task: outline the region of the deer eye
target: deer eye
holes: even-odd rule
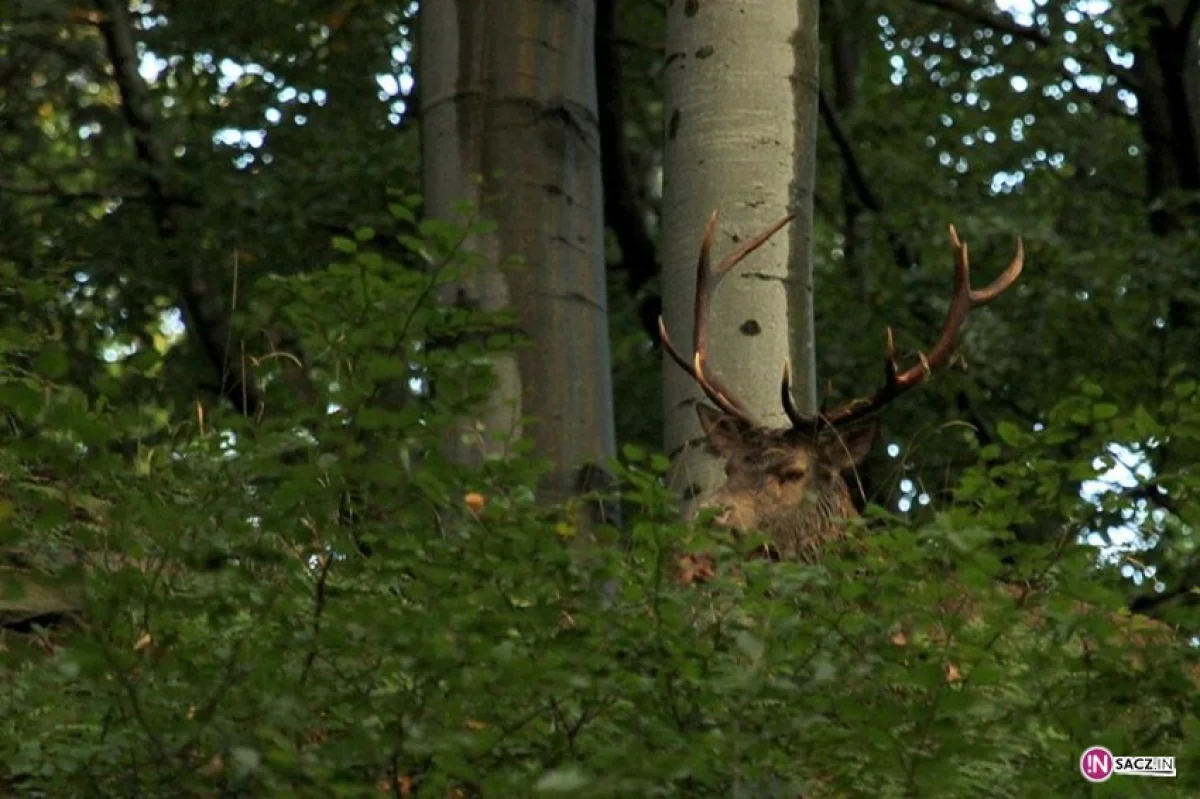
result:
[[[778,481],[782,484],[787,484],[796,482],[804,479],[806,472],[803,468],[791,467],[780,471],[777,475]]]

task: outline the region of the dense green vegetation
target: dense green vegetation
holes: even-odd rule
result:
[[[661,2],[616,3],[619,37],[602,29],[598,46],[622,64],[619,110],[637,226],[609,210],[613,355],[620,463],[615,465],[621,524],[583,525],[598,497],[549,508],[534,502],[544,462],[519,444],[513,458],[468,469],[442,455],[450,421],[489,389],[488,355],[527,345],[505,315],[436,303],[437,288],[488,265],[466,243],[488,227],[485,208],[444,220],[423,218],[411,53],[413,3],[206,3],[140,3],[124,28],[111,15],[120,4],[24,3],[0,19],[0,777],[0,794],[20,796],[948,796],[1195,795],[1200,784],[1195,592],[1200,390],[1197,385],[1196,190],[1181,132],[1157,128],[1164,96],[1186,116],[1188,98],[1153,76],[1161,10],[1040,5],[1032,22],[980,4],[888,2],[826,8],[830,89],[822,131],[817,254],[819,369],[845,395],[876,381],[886,323],[910,352],[934,336],[952,271],[943,226],[950,220],[972,241],[977,272],[991,279],[1021,232],[1030,258],[1020,285],[975,320],[963,344],[970,369],[950,372],[896,406],[862,479],[872,501],[854,546],[814,566],[743,560],[752,544],[678,522],[660,447],[660,357],[646,323],[656,315],[656,274],[634,245],[653,240],[661,105]],[[1097,742],[1120,754],[1176,755],[1178,778],[1084,783],[1076,759]],[[685,587],[673,578],[678,551],[718,552],[718,580]],[[1096,548],[1112,535],[1135,545],[1120,555]],[[832,88],[850,69],[854,93]],[[1014,597],[996,582],[1033,587]],[[1124,460],[1123,483],[1103,483]]]

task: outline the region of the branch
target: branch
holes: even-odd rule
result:
[[[1144,594],[1133,599],[1128,606],[1132,612],[1151,616],[1165,605],[1178,600],[1186,600],[1200,584],[1200,576],[1195,569],[1191,569],[1186,573],[1180,576],[1175,587],[1157,594]],[[1194,597],[1189,604],[1195,603]]]
[[[913,0],[918,4],[944,11],[974,23],[1044,47],[1049,47],[1055,44],[1054,40],[1039,28],[1018,23],[1009,14],[993,11],[983,6],[961,0]],[[1103,65],[1103,71],[1114,75],[1128,88],[1136,90],[1140,83],[1131,70],[1113,64],[1106,58],[1100,61],[1093,57],[1087,59],[1094,68]],[[1084,60],[1083,56],[1076,54],[1078,60]]]
[[[174,243],[179,229],[178,209],[181,205],[168,189],[168,175],[172,162],[169,147],[157,132],[157,121],[148,89],[137,70],[139,62],[127,3],[122,0],[96,0],[103,16],[98,25],[106,47],[121,100],[122,115],[133,133],[136,155],[143,167],[150,208],[159,237],[168,243],[168,254],[180,256],[179,246]],[[220,393],[246,416],[254,414],[261,404],[257,390],[230,366],[232,362],[229,345],[230,334],[228,326],[198,267],[192,262],[180,277],[178,287],[189,333],[197,340],[210,363],[220,376]]]
[[[1128,495],[1135,499],[1143,499],[1177,517],[1180,515],[1181,510],[1176,502],[1167,494],[1159,490],[1159,485],[1155,483],[1146,483],[1129,490]]]
[[[1116,97],[1103,90],[1109,87],[1103,87],[1100,92],[1092,92],[1082,87],[1079,83],[1080,76],[1071,73],[1064,64],[1060,63],[1057,70],[1060,76],[1071,82],[1072,86],[1081,93],[1086,102],[1091,103],[1098,111],[1102,111],[1122,119],[1130,120],[1135,119],[1136,115]],[[1166,136],[1157,136],[1159,140],[1166,141]]]
[[[868,210],[882,217],[884,213],[883,205],[868,183],[852,143],[836,111],[828,100],[823,88],[818,93],[818,102],[820,114],[830,132],[846,169],[847,178],[863,206]],[[914,263],[911,255],[897,232],[885,221],[884,226],[885,234],[892,251],[894,261],[901,269],[907,269]]]
[[[1195,22],[1198,12],[1200,12],[1200,0],[1189,0],[1184,10],[1179,23],[1176,27],[1177,39],[1182,52],[1186,54],[1192,43],[1191,38],[1191,32]]]
[[[845,166],[849,180],[864,207],[875,213],[882,213],[882,205],[867,182],[859,160],[852,144],[838,115],[822,88],[818,96],[820,113],[828,128]]]
[[[621,91],[620,61],[616,51],[616,0],[598,0],[596,7],[595,58],[598,98],[598,122],[601,144],[601,164],[605,221],[614,234],[621,251],[621,262],[611,268],[624,272],[627,292],[634,295],[660,273],[656,248],[645,221],[634,184],[624,133],[624,106]],[[642,324],[653,342],[657,342],[657,318],[661,299],[651,298],[642,302],[639,307]]]
[[[18,196],[50,198],[60,203],[91,201],[146,201],[145,195],[129,194],[114,190],[94,190],[72,191],[65,190],[53,185],[22,185],[10,181],[0,180],[0,192]]]
[[[914,0],[919,4],[949,12],[957,16],[1003,33],[1007,33],[1017,38],[1044,46],[1048,46],[1054,44],[1049,36],[1036,27],[1023,25],[1017,22],[1008,14],[995,12],[974,4],[955,0]]]
[[[956,394],[955,400],[957,408],[966,416],[976,440],[982,448],[995,442],[995,436],[991,426],[965,391],[960,390]]]
[[[1171,589],[1158,593],[1145,594],[1135,597],[1130,603],[1129,607],[1132,612],[1150,615],[1164,605],[1191,594],[1200,584],[1200,565],[1193,563],[1182,570],[1175,580],[1176,585]],[[1140,485],[1128,491],[1128,496],[1135,499],[1143,499],[1175,516],[1179,518],[1181,509],[1176,501],[1168,494],[1159,490],[1160,486],[1155,481]]]

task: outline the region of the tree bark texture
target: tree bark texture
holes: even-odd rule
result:
[[[456,458],[471,462],[508,453],[505,439],[522,432],[532,438],[538,452],[556,465],[540,498],[553,503],[574,490],[579,468],[615,454],[604,256],[604,234],[594,53],[594,4],[585,0],[440,0],[422,5],[418,57],[424,194],[428,216],[453,220],[455,203],[470,202],[497,226],[494,233],[474,238],[467,246],[484,257],[488,266],[445,299],[488,309],[511,308],[531,343],[494,363],[498,383],[493,399],[476,419],[465,420],[451,449]],[[500,269],[498,265],[513,254],[523,258],[522,267]]]
[[[690,349],[696,261],[705,224],[714,209],[721,214],[713,246],[714,264],[745,239],[791,211],[796,215],[793,223],[721,281],[710,304],[709,345],[711,367],[761,422],[778,426],[786,424],[778,391],[785,357],[792,360],[796,401],[805,412],[815,409],[815,356],[812,303],[812,199],[814,187],[818,81],[818,13],[816,0],[682,0],[668,4],[662,261],[664,318],[675,342]],[[701,433],[693,407],[703,394],[670,359],[664,359],[665,447],[676,460],[672,483],[687,499],[704,494],[721,481],[720,464],[697,446]]]
[[[1132,50],[1135,57],[1133,71],[1138,80],[1138,117],[1147,148],[1147,186],[1151,205],[1150,216],[1152,230],[1161,236],[1182,228],[1184,216],[1195,217],[1200,211],[1193,194],[1200,190],[1200,75],[1195,56],[1197,49],[1195,26],[1197,3],[1172,1],[1159,4],[1147,4],[1141,14],[1145,27],[1145,39]],[[1181,198],[1172,194],[1182,194],[1185,198],[1182,209],[1178,204]]]

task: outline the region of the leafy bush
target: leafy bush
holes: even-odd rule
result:
[[[1099,442],[1191,436],[1200,414],[1194,391],[1179,390],[1162,408],[1123,415],[1086,389],[1064,404],[1040,433],[1010,430],[962,480],[956,505],[918,519],[871,513],[855,545],[815,566],[744,560],[750,542],[725,539],[679,524],[663,479],[667,459],[628,447],[618,470],[627,547],[578,546],[576,510],[534,503],[541,466],[526,453],[468,470],[441,454],[452,420],[487,391],[489,356],[514,344],[502,317],[432,303],[436,290],[475,266],[458,245],[471,230],[426,223],[421,238],[405,241],[423,270],[390,262],[348,238],[334,242],[343,257],[320,273],[265,280],[241,324],[250,331],[285,321],[316,359],[303,364],[285,351],[256,362],[267,406],[260,420],[234,418],[213,409],[144,407],[130,387],[156,378],[157,356],[138,352],[84,384],[55,353],[53,325],[11,324],[3,330],[5,365],[0,391],[6,413],[0,612],[27,616],[0,637],[0,783],[8,794],[52,796],[745,796],[1039,796],[1083,793],[1076,759],[1097,742],[1120,754],[1175,754],[1181,777],[1164,785],[1116,780],[1094,792],[1194,795],[1200,779],[1188,766],[1200,752],[1193,650],[1161,627],[1142,628],[1122,612],[1126,587],[1077,539],[1098,513],[1070,487],[1096,474],[1097,465],[1056,461],[1061,436],[1091,435]],[[684,549],[715,552],[720,578],[696,587],[673,580],[674,557]],[[15,284],[6,299],[30,308],[59,296],[65,287],[43,280]],[[1056,531],[1046,542],[1017,541],[1011,530],[1029,525]]]

